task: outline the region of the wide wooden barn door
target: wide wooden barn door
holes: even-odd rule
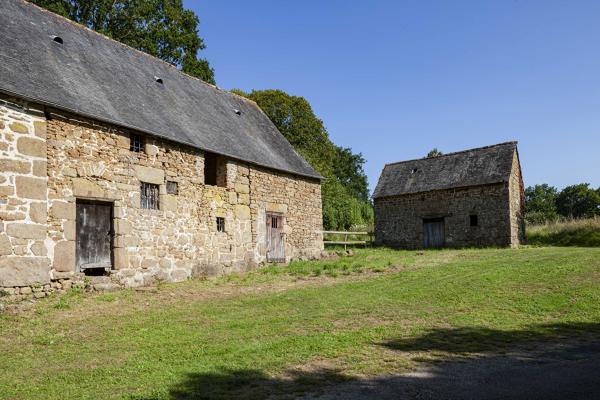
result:
[[[110,269],[112,266],[112,256],[111,251],[112,245],[112,203],[77,202],[76,229],[76,260],[77,270],[81,271],[92,268],[101,268]]]
[[[423,221],[424,243],[424,247],[429,248],[439,248],[445,246],[445,239],[444,218],[437,218],[435,219],[426,219]]]
[[[267,234],[267,262],[285,262],[285,249],[283,229],[283,218],[281,215],[273,214],[267,214],[266,222]]]

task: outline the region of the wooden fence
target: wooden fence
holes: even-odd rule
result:
[[[361,245],[365,246],[371,243],[372,241],[371,237],[372,233],[368,232],[358,232],[336,231],[322,231],[324,238],[324,245],[343,245],[346,251],[348,245]],[[332,235],[343,236],[343,240],[325,240],[325,235]],[[367,236],[367,240],[349,240],[347,236]]]

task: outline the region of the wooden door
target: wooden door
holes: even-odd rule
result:
[[[283,218],[281,215],[273,214],[267,214],[266,222],[267,226],[267,262],[285,262],[285,247],[283,229]]]
[[[112,266],[112,203],[77,202],[76,227],[76,258],[77,270],[81,271],[92,268],[99,268],[110,269]]]
[[[439,248],[445,246],[445,239],[444,218],[438,218],[436,219],[425,219],[423,223],[424,241],[424,247],[429,248]]]

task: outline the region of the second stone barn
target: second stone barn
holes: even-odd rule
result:
[[[375,237],[377,243],[402,248],[492,246],[517,246],[524,241],[524,188],[516,141],[499,144],[431,157],[388,164],[384,167],[374,193]]]
[[[297,153],[255,103],[186,75],[171,65],[105,37],[61,17],[20,0],[4,0],[0,14],[0,161],[0,289],[13,294],[49,291],[70,286],[69,280],[103,271],[110,273],[112,285],[139,286],[159,280],[181,281],[195,274],[216,274],[246,270],[264,262],[318,257],[323,249],[320,175]]]

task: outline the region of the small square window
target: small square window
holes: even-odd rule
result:
[[[140,195],[141,203],[141,208],[146,209],[159,209],[159,185],[143,182],[141,182],[141,197]]]
[[[168,194],[172,194],[177,195],[178,193],[178,183],[174,181],[167,181],[166,186],[167,195]]]
[[[130,151],[135,152],[142,152],[143,150],[144,144],[144,140],[143,136],[134,134],[130,134]]]
[[[470,215],[470,225],[471,227],[475,227],[478,226],[478,216],[476,215]]]
[[[225,232],[225,221],[224,217],[216,217],[216,221],[217,229],[218,232]]]

